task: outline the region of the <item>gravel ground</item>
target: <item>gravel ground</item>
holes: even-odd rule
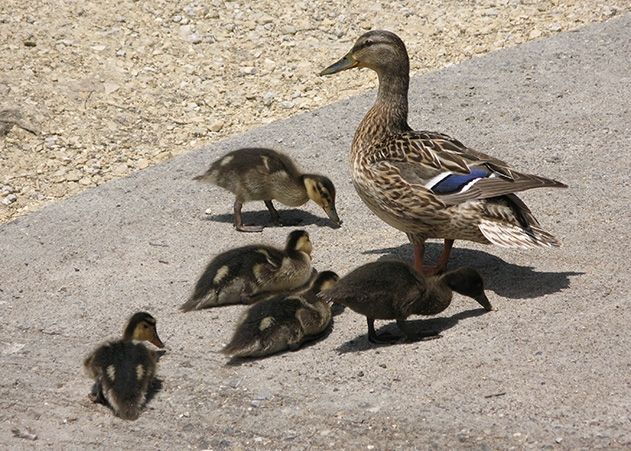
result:
[[[368,71],[354,72],[352,77],[333,77],[323,80],[315,74],[349,49],[351,42],[366,29],[385,28],[398,32],[409,46],[413,73],[423,73],[495,50],[603,20],[631,9],[629,0],[591,1],[587,0],[547,1],[486,0],[464,3],[456,0],[429,0],[420,8],[417,2],[316,1],[198,2],[181,1],[123,2],[108,0],[97,2],[3,0],[0,5],[0,202],[0,223],[45,204],[103,183],[244,130],[333,102],[375,87],[373,76]]]
[[[258,234],[237,234],[230,225],[233,197],[223,190],[203,186],[190,179],[215,158],[233,148],[251,143],[281,143],[304,168],[324,167],[338,189],[338,210],[345,225],[335,230],[313,202],[298,210],[280,212],[288,219],[300,219],[313,238],[315,267],[347,273],[352,267],[387,256],[410,259],[412,251],[404,235],[387,226],[365,207],[349,181],[347,158],[353,131],[375,97],[371,92],[241,134],[101,186],[0,226],[0,449],[211,449],[215,450],[288,449],[390,450],[395,449],[552,450],[631,449],[631,333],[631,248],[624,244],[631,235],[628,165],[611,163],[625,160],[631,140],[631,40],[631,12],[605,22],[491,54],[411,79],[410,123],[416,127],[447,132],[524,170],[568,182],[568,190],[533,190],[522,197],[544,226],[562,241],[561,248],[520,251],[457,241],[450,265],[475,267],[482,272],[495,312],[483,313],[476,303],[457,295],[448,310],[431,319],[412,318],[414,326],[442,332],[442,339],[378,348],[367,343],[365,319],[349,311],[337,317],[330,336],[303,349],[231,367],[220,353],[244,307],[234,306],[190,313],[178,313],[208,259],[227,248],[259,241],[281,243],[290,229],[271,227]],[[139,309],[151,311],[167,348],[158,371],[161,387],[137,422],[118,420],[104,407],[87,402],[90,381],[80,370],[82,359],[98,343],[119,333],[126,316]],[[261,202],[247,205],[246,222],[268,218]],[[434,259],[440,247],[430,242],[428,252]],[[378,330],[396,331],[390,324],[379,321]],[[356,76],[349,72],[338,76],[349,81]]]

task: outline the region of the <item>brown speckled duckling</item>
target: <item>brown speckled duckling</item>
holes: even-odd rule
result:
[[[138,312],[132,316],[128,322],[121,340],[109,342],[100,346],[87,357],[84,362],[84,367],[88,375],[95,380],[95,387],[90,395],[91,401],[109,404],[117,416],[124,419],[131,420],[137,419],[141,412],[149,386],[153,379],[156,371],[157,359],[156,353],[144,346],[140,341],[147,341],[162,349],[164,345],[158,336],[156,328],[156,320],[149,314],[145,312]]]
[[[233,249],[216,256],[208,265],[199,279],[189,300],[181,306],[181,310],[188,311],[223,305],[243,303],[251,303],[274,294],[290,292],[303,286],[311,280],[313,273],[311,262],[312,245],[308,233],[302,229],[291,232],[288,236],[284,250],[265,245],[251,245]]]
[[[244,312],[229,344],[225,346],[222,352],[235,357],[261,357],[287,350],[294,350],[300,347],[304,342],[316,339],[322,335],[330,324],[332,316],[329,304],[316,295],[335,285],[339,277],[333,271],[324,271],[317,276],[309,290],[297,295],[276,298],[257,303]]]
[[[485,294],[483,280],[477,271],[470,268],[460,268],[438,276],[422,276],[406,263],[398,261],[386,261],[370,263],[357,268],[345,276],[329,290],[321,295],[325,300],[341,304],[367,317],[369,340],[374,343],[393,343],[401,338],[387,334],[377,335],[374,328],[374,321],[378,319],[385,320],[396,320],[398,326],[408,340],[414,339],[414,333],[407,326],[405,319],[411,315],[434,315],[440,313],[450,305],[452,298],[452,291],[473,298],[487,311],[494,310]]]
[[[234,206],[234,226],[238,231],[249,232],[261,232],[264,226],[249,226],[243,224],[241,213],[243,203],[250,201],[264,201],[270,213],[272,224],[280,224],[279,215],[271,200],[276,200],[287,206],[298,207],[311,200],[320,205],[337,227],[341,224],[335,206],[335,189],[333,183],[327,177],[315,174],[304,174],[299,171],[293,161],[286,155],[271,149],[261,148],[243,148],[229,153],[213,163],[206,173],[194,178],[215,184],[235,194],[236,198]]]

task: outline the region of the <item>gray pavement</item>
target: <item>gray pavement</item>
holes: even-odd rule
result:
[[[349,311],[338,317],[328,338],[299,351],[231,367],[218,351],[229,338],[242,307],[237,306],[184,314],[177,312],[207,260],[230,247],[258,241],[282,244],[290,228],[269,228],[259,235],[234,233],[231,224],[231,195],[191,180],[221,154],[244,145],[274,146],[293,155],[304,169],[328,174],[338,187],[338,211],[345,224],[334,231],[316,205],[283,214],[302,219],[314,242],[314,265],[343,274],[360,264],[394,254],[408,259],[412,252],[404,235],[381,222],[366,209],[352,188],[346,161],[353,132],[375,96],[373,92],[249,132],[86,192],[0,227],[0,447],[123,448],[377,448],[631,448],[631,342],[629,305],[630,259],[631,51],[631,14],[603,23],[499,52],[413,79],[410,95],[411,126],[449,133],[471,146],[509,161],[517,168],[567,182],[569,190],[531,191],[522,196],[545,228],[563,240],[559,250],[521,251],[457,242],[450,266],[470,265],[479,269],[487,281],[490,301],[500,310],[485,314],[471,301],[459,296],[439,317],[414,322],[419,326],[441,331],[440,340],[376,348],[367,343],[365,319]],[[161,388],[137,422],[123,422],[85,399],[91,383],[81,370],[82,358],[101,340],[118,335],[127,317],[137,309],[148,309],[158,320],[158,330],[168,349],[160,363]],[[246,220],[267,218],[262,204],[246,204]],[[341,56],[332,52],[328,61],[313,61],[314,74]],[[38,434],[36,441],[14,437],[13,428]],[[432,244],[429,253],[435,257],[440,247]]]

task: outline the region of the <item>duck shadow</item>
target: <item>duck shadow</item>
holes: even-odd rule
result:
[[[402,341],[398,343],[388,344],[376,344],[369,341],[367,327],[364,334],[348,341],[339,346],[336,350],[339,354],[343,354],[351,352],[360,352],[372,349],[399,344],[406,344],[424,341],[428,339],[439,338],[441,333],[453,327],[460,321],[464,319],[480,316],[488,312],[481,308],[477,308],[457,313],[449,317],[428,318],[415,320],[408,320],[406,321],[410,329],[415,329],[419,334],[419,338],[412,341]],[[376,330],[376,334],[387,333],[395,335],[403,335],[394,320]]]
[[[340,228],[326,217],[321,217],[300,209],[291,209],[289,210],[279,210],[281,225],[274,225],[270,223],[270,215],[268,210],[251,211],[242,213],[243,223],[250,225],[262,225],[267,228],[288,227],[302,227],[312,225],[319,227]],[[234,220],[234,213],[226,213],[222,214],[217,214],[205,215],[205,220],[216,222],[233,224]]]
[[[553,272],[537,271],[532,267],[510,263],[496,256],[480,250],[464,248],[453,248],[448,270],[463,266],[468,266],[479,270],[484,279],[486,288],[505,298],[518,299],[530,299],[558,292],[570,286],[570,276],[583,276],[584,272],[569,271]],[[413,253],[411,244],[404,244],[397,247],[374,249],[363,252],[363,254],[382,254],[377,260],[390,260],[394,257],[407,261],[411,261]],[[442,244],[434,243],[426,243],[426,261],[435,261],[442,250]]]

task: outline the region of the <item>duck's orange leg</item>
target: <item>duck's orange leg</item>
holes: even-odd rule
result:
[[[424,243],[414,243],[414,266],[417,272],[426,275],[435,275],[441,273],[446,269],[449,259],[451,250],[455,241],[451,239],[445,239],[443,249],[435,265],[433,266],[424,266],[423,262],[424,258]]]

